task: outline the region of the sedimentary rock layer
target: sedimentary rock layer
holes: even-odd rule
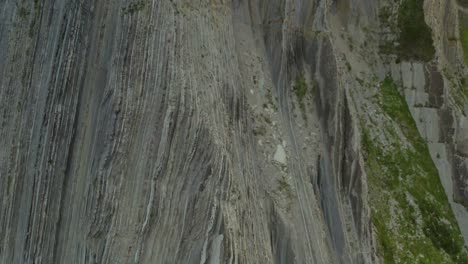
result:
[[[427,157],[434,159],[446,193],[440,204],[451,218],[453,209],[458,220],[449,220],[454,237],[468,232],[462,220],[467,211],[458,202],[467,199],[466,125],[460,108],[455,108],[445,67],[465,69],[454,60],[461,57],[460,45],[452,47],[448,41],[437,41],[446,28],[456,28],[458,23],[450,16],[457,4],[442,6],[427,0],[424,10],[435,40],[436,57],[429,62],[407,60],[395,62],[395,54],[380,54],[379,44],[394,37],[383,24],[379,12],[382,6],[399,7],[394,1],[346,0],[141,0],[137,1],[83,0],[5,0],[0,3],[0,263],[379,263],[387,260],[383,233],[371,219],[385,206],[368,196],[380,191],[373,168],[369,166],[369,151],[362,147],[362,136],[373,122],[377,128],[369,132],[377,143],[392,145],[384,130],[393,126],[402,145],[413,145],[404,132],[373,98],[380,88],[379,83],[389,76],[398,82],[413,119],[427,118],[415,129],[428,143]],[[456,261],[455,256],[464,254],[462,249],[451,255],[445,247],[433,246],[444,259]],[[402,242],[396,238],[392,242],[398,249]],[[423,230],[418,221],[413,230]],[[462,101],[462,109],[467,109],[466,100]],[[434,190],[442,186],[437,180]]]

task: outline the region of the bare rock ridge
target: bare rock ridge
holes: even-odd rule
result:
[[[466,1],[410,0],[148,0],[100,1],[0,0],[0,263],[378,263],[467,263],[468,221],[468,69],[465,65],[463,29]]]

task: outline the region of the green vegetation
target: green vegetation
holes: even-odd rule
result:
[[[38,25],[37,21],[41,20],[40,19],[42,6],[43,6],[43,2],[40,0],[34,0],[34,4],[32,9],[30,10],[31,12],[31,18],[28,31],[28,35],[31,39],[32,38],[35,36],[39,29],[38,30]]]
[[[460,81],[460,85],[458,86],[454,86],[459,89],[456,89],[455,92],[455,101],[456,103],[460,108],[464,114],[466,114],[464,108],[465,103],[468,98],[468,84],[465,78],[461,76]]]
[[[123,8],[123,13],[126,14],[132,14],[140,11],[143,10],[146,5],[147,4],[143,1],[136,1],[138,2],[131,3],[125,8]]]
[[[415,141],[412,142],[422,143],[425,147],[425,143],[415,140],[421,137],[420,136],[415,123],[412,117],[408,107],[405,100],[398,90],[398,87],[390,77],[386,77],[381,84],[381,98],[380,102],[383,109],[393,120],[399,123],[402,129],[406,136]]]
[[[266,95],[267,98],[268,104],[265,105],[264,106],[266,109],[268,106],[269,103],[275,112],[279,111],[278,110],[277,106],[273,100],[273,96],[272,95],[271,90],[268,89]],[[278,99],[276,97],[275,97],[275,99]],[[276,101],[278,100],[276,100],[274,100]]]
[[[460,13],[460,21],[459,25],[460,29],[459,28],[460,34],[460,39],[463,50],[464,56],[464,61],[467,66],[468,64],[468,17],[462,13]]]
[[[294,196],[291,185],[289,183],[285,177],[286,176],[282,176],[279,180],[278,178],[278,186],[277,188],[278,192],[284,195],[289,199],[291,200]]]
[[[371,138],[371,134],[365,127],[363,131],[362,144],[367,157],[366,164],[366,170],[369,176],[370,194],[370,201],[372,212],[372,220],[377,232],[377,236],[380,244],[380,253],[386,263],[468,263],[468,255],[463,246],[464,242],[445,193],[438,176],[438,172],[432,160],[427,147],[420,135],[404,99],[397,90],[397,85],[388,77],[382,82],[380,98],[380,104],[384,112],[398,125],[408,142],[410,146],[404,146],[393,128],[387,128],[390,144],[386,146]]]
[[[379,18],[382,24],[388,26],[392,16],[392,12],[389,6],[383,6],[379,11]]]
[[[399,34],[399,46],[400,56],[404,59],[413,59],[425,61],[429,61],[434,57],[435,51],[433,43],[431,30],[425,21],[423,8],[424,0],[404,0],[399,8],[398,20]]]
[[[432,38],[432,32],[430,27],[426,24],[423,9],[424,0],[403,0],[398,9],[398,13],[396,14],[388,7],[381,8],[379,15],[380,22],[383,28],[388,28],[392,34],[396,36],[396,40],[392,38],[383,40],[379,47],[382,54],[394,54],[398,56],[398,62],[401,60],[407,60],[428,61],[432,60],[435,54],[435,50]]]
[[[18,10],[18,16],[23,19],[24,19],[28,16],[29,16],[30,13],[29,10],[24,7],[20,7]]]
[[[295,89],[296,95],[300,101],[301,100],[304,98],[304,97],[307,91],[307,87],[304,76],[302,75],[301,75],[297,77],[296,82]]]
[[[468,98],[468,84],[465,78],[461,78],[461,85],[460,92],[463,97]]]
[[[297,76],[296,81],[294,88],[301,110],[305,111],[305,106],[303,101],[305,96],[307,92],[307,86],[306,81],[303,75],[302,74]]]

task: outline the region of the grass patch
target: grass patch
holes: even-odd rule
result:
[[[291,185],[289,183],[285,177],[283,176],[279,179],[278,180],[278,186],[277,188],[278,192],[284,195],[290,199],[290,200],[294,197]]]
[[[388,22],[390,21],[393,14],[390,8],[390,6],[383,6],[379,11],[379,18],[381,22],[384,26],[389,26],[390,23]]]
[[[130,3],[127,7],[123,8],[123,13],[126,14],[132,14],[140,11],[144,9],[146,5],[147,4],[143,1],[136,1],[138,2]]]
[[[468,257],[460,231],[439,178],[437,169],[432,160],[427,146],[418,131],[405,100],[398,91],[398,86],[388,77],[381,83],[380,105],[385,113],[398,125],[411,147],[404,147],[400,144],[401,140],[396,133],[392,132],[392,128],[388,128],[391,144],[385,146],[371,137],[370,131],[363,127],[362,144],[367,157],[366,164],[366,171],[369,176],[370,194],[369,199],[372,211],[372,219],[380,245],[379,250],[380,254],[386,263],[468,263]]]
[[[379,52],[382,54],[388,55],[390,54],[394,54],[396,53],[396,49],[395,45],[392,41],[388,41],[388,40],[386,41],[382,41],[379,45]]]
[[[28,35],[30,38],[34,38],[34,36],[39,32],[38,23],[36,23],[40,20],[41,12],[40,12],[43,6],[43,1],[41,0],[34,0],[33,8],[25,10],[28,12],[28,16],[31,15],[31,18],[28,31]]]
[[[432,32],[430,28],[426,23],[424,17],[424,10],[423,8],[424,0],[404,0],[399,8],[398,21],[398,26],[400,31],[399,36],[399,46],[400,56],[404,59],[413,59],[425,61],[429,61],[434,57],[435,51],[432,38]]]
[[[294,90],[301,109],[303,111],[305,110],[304,97],[306,96],[307,90],[307,86],[306,81],[303,75],[302,74],[297,76],[295,85],[294,86]]]
[[[405,99],[400,93],[397,86],[394,82],[390,77],[386,77],[381,84],[381,90],[380,103],[383,109],[392,119],[400,124],[401,128],[405,134],[412,142],[417,143],[421,143],[425,146],[425,142],[417,142],[420,136],[415,123],[410,112]]]
[[[383,28],[388,28],[391,32],[390,36],[396,36],[396,38],[391,38],[382,40],[379,49],[382,54],[393,54],[398,56],[398,61],[403,60],[429,61],[433,59],[435,54],[435,49],[432,38],[432,30],[425,22],[423,5],[425,0],[403,0],[396,12],[387,7],[383,7],[379,12],[380,23]]]
[[[312,99],[314,98],[318,90],[319,86],[316,80],[312,79],[308,85],[306,80],[303,74],[300,74],[296,76],[296,78],[295,83],[293,87],[294,88],[294,92],[297,98],[298,103],[306,126],[307,126],[306,106],[306,97],[309,96],[309,99]],[[309,106],[310,104],[310,100],[307,103]],[[348,62],[348,66],[351,67],[351,66]]]
[[[465,65],[468,65],[468,17],[462,13],[461,12],[459,13],[460,19],[459,27],[460,39],[463,50],[464,58]]]

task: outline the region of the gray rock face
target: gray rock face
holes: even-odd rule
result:
[[[361,58],[358,51],[349,51],[349,42],[366,37],[358,28],[376,22],[379,1],[361,0],[344,1],[330,0],[221,0],[61,1],[43,0],[27,1],[5,0],[0,3],[0,263],[378,263],[383,261],[371,216],[368,178],[361,146],[363,112],[373,113],[383,121],[384,116],[373,108],[370,96],[353,81],[357,75],[366,80],[373,74],[381,77],[395,69],[370,47],[368,58]],[[401,64],[401,81],[420,88],[404,94],[415,119],[421,115],[429,121],[417,128],[429,142],[431,151],[446,143],[452,156],[446,158],[454,195],[466,196],[467,162],[466,121],[445,102],[446,82],[437,67],[428,75],[426,64],[405,72]],[[417,111],[411,107],[421,103],[446,111]],[[444,124],[454,131],[444,141]],[[449,124],[441,119],[446,112],[453,121]],[[437,51],[446,50],[461,56],[440,44]],[[436,23],[428,23],[437,35]],[[355,34],[346,41],[343,34]],[[403,75],[414,72],[410,80]],[[375,59],[373,67],[366,63]]]
[[[351,119],[343,90],[338,83],[333,48],[328,36],[316,32],[325,30],[325,2],[259,1],[144,1],[119,4],[109,1],[42,1],[22,3],[7,1],[1,4],[2,15],[1,128],[1,263],[292,263],[370,262],[373,254],[368,210],[363,198],[360,164],[355,151]],[[306,98],[307,124],[296,122],[297,105],[292,86],[298,75],[317,80],[316,98]],[[283,150],[280,162],[273,157],[276,145]],[[253,135],[254,126],[262,126],[265,133]],[[357,169],[345,175],[340,172],[351,166]]]

